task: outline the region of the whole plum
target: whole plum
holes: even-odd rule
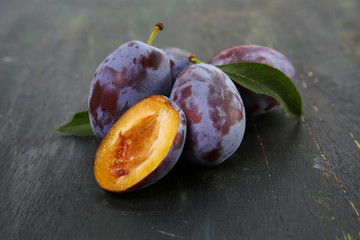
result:
[[[268,47],[256,45],[248,44],[242,45],[236,45],[228,48],[222,51],[212,58],[208,63],[214,65],[220,65],[237,62],[254,62],[266,64],[275,68],[281,71],[286,75],[293,81],[295,80],[295,71],[293,66],[291,63],[284,55],[277,51]],[[237,84],[236,85],[242,97],[246,110],[247,117],[251,117],[259,115],[269,111],[279,104],[274,98],[264,94],[257,94]]]
[[[109,55],[100,65],[97,69],[93,77],[91,84],[88,101],[89,115],[93,133],[99,138],[103,138],[118,118],[128,109],[133,105],[145,97],[156,94],[165,95],[169,95],[172,84],[170,76],[170,63],[169,59],[164,51],[149,44],[153,41],[149,39],[149,43],[147,44],[136,40],[125,43]],[[154,34],[150,38],[154,38]]]
[[[207,166],[213,166],[219,164],[224,161],[236,151],[242,140],[245,130],[245,111],[241,97],[234,84],[226,74],[216,67],[206,63],[190,65],[182,72],[174,84],[170,97],[185,113],[187,120],[187,135],[183,152],[183,156],[188,160],[194,163]]]
[[[185,50],[179,48],[173,47],[166,47],[168,48],[163,48],[163,49],[168,56],[170,61],[170,70],[171,76],[173,83],[174,83],[177,78],[184,69],[194,63],[189,60],[189,57],[191,53]]]

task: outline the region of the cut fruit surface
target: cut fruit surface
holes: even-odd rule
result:
[[[99,185],[104,189],[115,192],[121,192],[133,190],[146,186],[156,181],[167,173],[177,161],[180,155],[178,147],[173,147],[174,143],[178,144],[179,135],[184,143],[185,134],[184,125],[181,119],[185,117],[182,111],[167,98],[159,95],[153,95],[142,100],[136,104],[123,114],[115,123],[101,143],[96,154],[94,168],[94,175]]]

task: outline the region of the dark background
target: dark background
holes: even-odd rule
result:
[[[348,239],[360,239],[360,131],[359,127],[360,107],[359,95],[360,85],[360,2],[356,0],[276,0],[272,1],[234,0],[187,0],[183,1],[167,0],[88,1],[2,0],[0,11],[0,239]],[[243,142],[237,152],[223,164],[213,168],[197,167],[182,161],[164,178],[155,184],[140,191],[120,196],[105,192],[97,184],[93,176],[94,155],[99,143],[94,137],[72,137],[55,132],[54,128],[70,120],[73,114],[86,109],[90,82],[97,66],[106,56],[124,42],[134,39],[146,41],[155,23],[161,19],[166,28],[155,39],[153,45],[160,47],[175,46],[194,52],[200,60],[206,61],[226,47],[237,44],[250,43],[272,47],[288,57],[297,71],[296,84],[303,98],[303,119],[298,121],[285,119],[281,108],[249,122]]]

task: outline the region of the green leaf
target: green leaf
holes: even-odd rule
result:
[[[77,112],[73,117],[72,120],[65,124],[55,129],[55,131],[56,131],[72,135],[81,136],[92,136],[94,135],[91,127],[90,122],[88,111]]]
[[[223,71],[236,83],[258,94],[266,94],[276,99],[284,109],[285,117],[289,119],[300,119],[302,112],[302,99],[296,87],[288,76],[279,70],[268,65],[260,63],[248,62],[239,62],[223,65],[216,66]]]

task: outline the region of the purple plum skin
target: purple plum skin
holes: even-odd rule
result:
[[[172,84],[170,76],[170,62],[165,52],[162,50],[139,41],[131,41],[122,45],[108,56],[98,67],[93,77],[91,84],[88,101],[88,105],[90,121],[94,135],[98,138],[102,139],[107,133],[118,118],[128,109],[137,102],[146,97],[155,94],[169,96]]]
[[[245,111],[242,100],[239,93],[234,84],[226,74],[216,67],[206,63],[190,65],[180,74],[173,87],[170,97],[184,112],[187,119],[187,134],[183,154],[184,158],[196,164],[207,166],[214,166],[220,164],[233,154],[239,147],[245,131]]]
[[[173,47],[168,47],[163,49],[168,56],[170,61],[170,71],[173,84],[177,78],[183,70],[194,63],[189,60],[190,52],[179,48]]]
[[[222,51],[212,58],[208,63],[214,65],[220,65],[232,63],[237,62],[254,62],[266,64],[278,69],[286,75],[294,82],[295,78],[295,71],[293,66],[289,60],[285,56],[279,52],[273,49],[263,46],[248,44],[242,45],[236,45],[228,48]],[[274,99],[274,98],[264,94],[257,94],[237,84],[236,85],[244,102],[245,107],[247,116],[249,118],[265,113],[273,109],[280,104]]]
[[[164,95],[167,103],[171,105],[173,109],[175,109],[179,114],[179,124],[176,135],[174,139],[171,147],[169,151],[159,166],[150,174],[138,183],[125,191],[125,192],[129,192],[142,189],[156,182],[165,176],[175,165],[178,161],[182,153],[184,146],[186,137],[187,127],[187,122],[186,117],[184,113],[180,107],[173,101]]]

